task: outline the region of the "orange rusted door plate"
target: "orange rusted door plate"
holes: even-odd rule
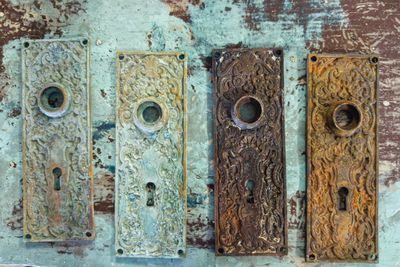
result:
[[[147,53],[135,52],[119,52],[117,62],[117,82],[116,157],[116,205],[115,224],[116,230],[115,241],[116,257],[153,257],[176,258],[184,257],[186,253],[186,151],[185,139],[186,127],[186,84],[187,66],[185,54],[172,52]]]
[[[88,40],[84,38],[60,40],[27,40],[22,42],[23,124],[23,196],[24,218],[24,240],[33,242],[42,241],[87,240],[92,240],[95,236],[93,211],[93,189],[91,157],[92,150],[91,131]]]
[[[215,219],[216,241],[216,255],[287,255],[287,240],[285,166],[283,81],[283,60],[282,49],[229,49],[214,51],[213,60],[214,108],[215,178]]]
[[[307,236],[306,261],[313,262],[320,260],[335,261],[350,261],[375,262],[378,258],[377,195],[378,160],[377,139],[377,106],[378,60],[377,56],[310,54],[308,58],[308,95],[307,136],[308,173],[307,186]]]

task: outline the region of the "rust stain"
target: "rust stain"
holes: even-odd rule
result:
[[[202,61],[203,65],[204,68],[208,71],[210,71],[212,67],[212,57],[210,56],[200,56],[200,60]]]
[[[265,0],[264,3],[264,11],[266,15],[266,18],[270,21],[278,21],[279,19],[279,15],[283,13],[284,3],[284,1],[282,0]]]
[[[76,241],[71,241],[67,242],[50,242],[51,247],[56,249],[57,254],[66,254],[73,255],[81,257],[83,257],[87,256],[86,250],[87,246],[87,244],[75,242]]]
[[[12,230],[22,230],[23,226],[23,203],[21,198],[18,203],[19,204],[14,205],[13,209],[11,214],[12,216],[6,219],[6,225]]]
[[[115,141],[115,139],[112,135],[108,135],[107,138],[107,143],[111,143]]]
[[[17,165],[16,162],[13,161],[9,163],[10,168],[16,168]]]
[[[226,45],[225,44],[225,48],[230,49],[243,48],[247,47],[241,42],[237,42],[239,43],[234,44],[236,43],[230,43]]]
[[[214,221],[209,219],[207,216],[204,220],[200,215],[194,220],[188,219],[187,224],[187,242],[189,246],[200,248],[210,248],[214,247],[215,240],[214,239],[214,235],[210,236],[209,237],[210,229],[214,229]]]
[[[107,95],[107,94],[104,89],[101,89],[100,92],[101,95],[104,99]]]
[[[244,18],[246,27],[250,30],[255,31],[260,31],[260,22],[264,20],[264,15],[260,9],[256,7],[253,3],[249,3],[246,7],[245,9],[245,13]]]
[[[114,175],[110,173],[106,172],[100,172],[95,179],[95,183],[94,206],[94,210],[97,212],[113,214],[114,212],[114,192],[115,188],[114,179]]]
[[[152,32],[149,32],[147,36],[148,44],[148,45],[151,50],[152,46]]]
[[[184,22],[189,23],[191,22],[191,17],[189,13],[189,5],[196,6],[197,6],[201,9],[204,9],[205,5],[202,0],[182,0],[184,1],[178,0],[163,0],[160,2],[162,2],[168,5],[170,10],[170,15],[182,19]]]
[[[305,227],[306,205],[306,195],[305,191],[296,191],[296,193],[289,199],[288,203],[290,208],[288,222],[288,228],[291,229],[299,229],[303,230],[305,236],[305,231],[304,225]]]
[[[21,109],[19,108],[14,108],[9,112],[8,117],[13,118],[18,117],[21,113]]]
[[[379,72],[380,85],[379,86],[379,153],[380,161],[384,161],[390,163],[390,168],[385,175],[384,186],[390,186],[400,180],[400,151],[397,146],[400,142],[400,118],[398,115],[400,111],[398,105],[383,105],[384,100],[390,103],[397,103],[400,99],[400,90],[398,90],[400,83],[398,72],[400,68],[400,23],[398,19],[400,13],[399,6],[397,1],[370,1],[363,3],[354,4],[354,1],[348,0],[341,0],[342,9],[348,14],[349,23],[346,28],[333,25],[325,24],[322,40],[318,42],[308,42],[308,48],[315,51],[346,52],[378,53],[381,62]]]

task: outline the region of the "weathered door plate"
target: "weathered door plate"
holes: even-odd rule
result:
[[[119,52],[117,62],[117,108],[116,131],[117,156],[116,167],[116,255],[122,257],[157,257],[178,258],[184,256],[186,252],[186,150],[185,138],[186,128],[186,78],[187,72],[186,55],[181,53],[133,53]]]
[[[287,255],[286,193],[285,172],[284,120],[283,81],[283,53],[281,49],[227,49],[229,50],[214,50],[213,61],[214,108],[215,178],[215,211],[216,255]]]
[[[26,40],[22,42],[23,124],[23,180],[24,236],[26,241],[36,242],[43,241],[85,240],[92,240],[95,236],[93,211],[93,189],[91,157],[92,152],[91,131],[89,64],[88,40],[84,38],[59,40]]]
[[[307,231],[306,260],[311,263],[320,260],[374,262],[378,260],[377,192],[378,160],[377,137],[377,121],[378,117],[377,108],[378,59],[375,55],[363,56],[359,55],[312,54],[308,55],[308,93],[307,138],[308,171],[307,186]]]

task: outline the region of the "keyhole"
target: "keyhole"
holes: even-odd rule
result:
[[[247,180],[245,184],[246,190],[247,190],[246,194],[247,198],[247,203],[254,204],[254,196],[253,191],[255,184],[256,183],[252,180]]]
[[[154,183],[150,182],[146,184],[147,196],[147,200],[146,205],[149,206],[154,206],[154,196],[156,187]]]
[[[59,191],[61,188],[61,178],[62,172],[60,168],[56,167],[57,168],[54,168],[52,172],[54,177],[54,190]]]
[[[338,191],[339,201],[338,205],[339,211],[347,211],[347,199],[349,191],[348,190],[346,187],[341,187]]]

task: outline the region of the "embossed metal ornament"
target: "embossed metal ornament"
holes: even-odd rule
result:
[[[93,211],[93,189],[91,157],[92,146],[91,135],[90,97],[89,78],[89,61],[88,40],[83,38],[70,40],[27,40],[22,43],[23,123],[23,191],[24,223],[24,236],[26,241],[33,241],[92,240],[95,236]]]
[[[313,262],[320,260],[374,262],[378,260],[377,194],[378,159],[377,140],[377,108],[378,58],[374,56],[311,54],[308,58],[308,78],[307,153],[308,157],[307,200],[307,232],[306,261]]]
[[[287,255],[287,241],[285,165],[283,95],[283,79],[282,75],[283,63],[282,49],[227,49],[229,50],[215,50],[213,58],[214,110],[215,172],[215,211],[216,255]]]
[[[185,54],[173,53],[127,53],[119,52],[117,62],[117,109],[116,132],[116,215],[115,219],[116,229],[116,255],[122,257],[161,257],[176,258],[184,256],[186,252],[186,166],[185,123],[186,74],[187,70]]]

